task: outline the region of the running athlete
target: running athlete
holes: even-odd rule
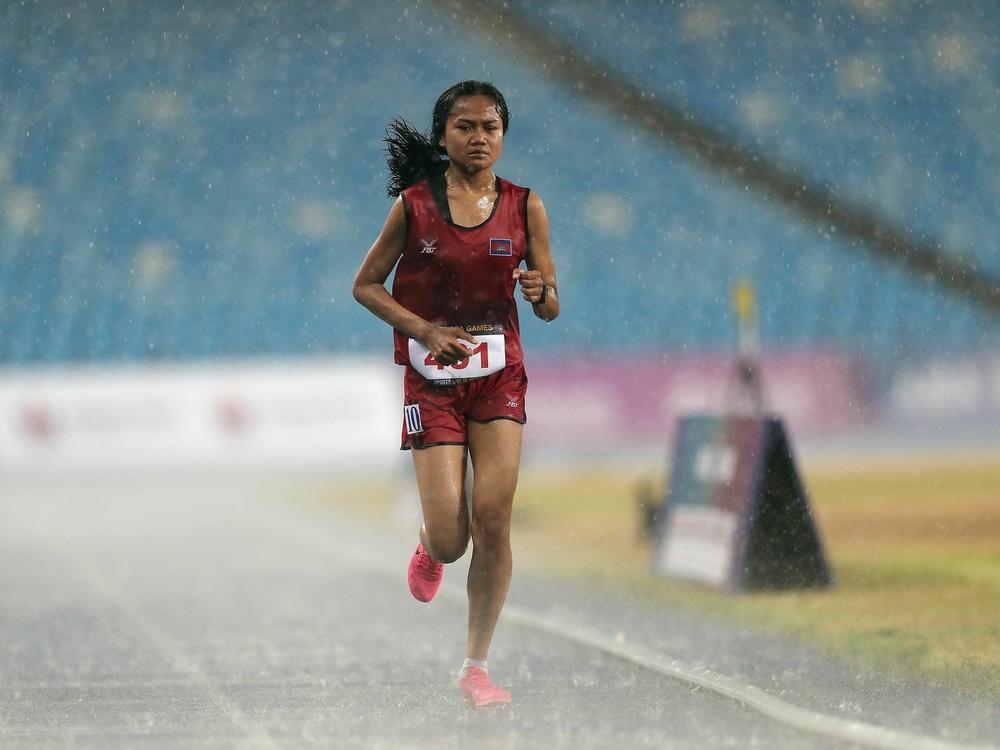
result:
[[[444,91],[435,105],[430,136],[424,136],[403,120],[394,120],[388,132],[389,195],[396,198],[382,230],[361,265],[352,287],[356,300],[394,328],[394,360],[404,367],[402,449],[411,449],[423,514],[418,544],[408,566],[408,585],[413,596],[424,603],[432,599],[440,586],[444,565],[462,557],[471,537],[473,552],[467,583],[469,605],[467,654],[458,681],[466,701],[478,707],[511,702],[510,693],[489,680],[487,655],[511,576],[510,518],[519,469],[527,380],[524,369],[515,292],[517,286],[537,317],[550,322],[560,311],[545,210],[537,195],[493,174],[510,120],[504,96],[490,83],[466,80]],[[474,467],[471,504],[465,500],[465,476],[468,457]],[[394,267],[396,271],[390,295],[384,285]]]

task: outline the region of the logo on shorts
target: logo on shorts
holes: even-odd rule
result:
[[[419,238],[419,240],[422,245],[421,254],[434,254],[436,249],[437,238],[434,238],[428,241],[423,239],[424,238]]]
[[[512,256],[512,240],[510,239],[491,238],[489,242],[489,254],[492,256]]]
[[[516,394],[510,394],[506,394],[508,402],[508,407],[515,409],[519,407],[519,396]]]
[[[421,433],[424,431],[420,414],[419,404],[410,404],[403,407],[407,435],[411,435]]]

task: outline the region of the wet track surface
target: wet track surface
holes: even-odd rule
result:
[[[405,586],[405,563],[411,550],[329,510],[291,501],[255,482],[209,480],[140,482],[6,482],[0,512],[0,639],[0,747],[149,748],[448,747],[767,747],[848,747],[852,745],[793,729],[720,696],[522,624],[501,622],[491,657],[491,676],[514,692],[514,705],[502,711],[478,712],[461,703],[454,674],[464,655],[465,608],[454,587],[462,572],[449,569],[450,589],[428,606],[411,600]],[[521,595],[525,603],[540,595],[538,586]],[[617,617],[613,604],[604,616]]]

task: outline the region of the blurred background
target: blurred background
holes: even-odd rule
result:
[[[986,602],[999,600],[1000,462],[1000,13],[992,0],[941,3],[893,0],[574,2],[48,2],[10,0],[0,16],[0,473],[146,476],[197,469],[320,473],[329,487],[346,482],[377,511],[415,513],[407,456],[399,452],[401,372],[391,361],[391,331],[352,299],[350,282],[389,211],[382,138],[395,115],[428,130],[436,96],[459,79],[491,79],[504,92],[513,117],[497,174],[536,190],[547,206],[564,313],[547,327],[521,309],[529,376],[527,443],[515,535],[559,564],[610,576],[603,549],[626,578],[649,573],[631,488],[660,499],[678,416],[722,409],[738,346],[732,288],[743,279],[755,288],[764,381],[770,405],[790,427],[838,580],[837,593],[754,600],[755,617],[777,617],[835,646],[950,676],[977,673],[1000,686],[1000,632]],[[955,635],[945,656],[921,649],[945,632]],[[924,626],[924,641],[892,640]]]
[[[498,173],[539,192],[548,209],[565,313],[556,325],[523,324],[532,373],[530,448],[567,454],[662,450],[678,412],[718,407],[736,344],[730,289],[741,278],[756,286],[770,400],[803,439],[876,436],[939,444],[1000,439],[1000,291],[1000,180],[998,17],[991,2],[930,3],[883,0],[828,0],[808,3],[504,3],[213,3],[6,3],[2,12],[0,162],[0,352],[3,422],[0,461],[76,459],[91,440],[95,462],[117,440],[134,448],[162,430],[188,458],[276,451],[297,431],[304,451],[322,464],[344,449],[382,463],[395,451],[399,373],[390,365],[390,333],[349,295],[352,276],[389,210],[381,139],[388,120],[399,114],[426,129],[437,94],[460,78],[492,79],[504,91],[514,117]],[[342,426],[363,426],[372,440],[338,439]],[[804,191],[782,196],[784,178]],[[773,170],[755,176],[747,164]]]

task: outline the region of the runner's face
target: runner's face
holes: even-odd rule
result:
[[[479,95],[460,97],[453,107],[446,122],[445,133],[439,144],[447,150],[449,159],[455,164],[470,172],[477,172],[491,167],[499,157],[503,146],[503,124],[495,103],[490,97]]]

